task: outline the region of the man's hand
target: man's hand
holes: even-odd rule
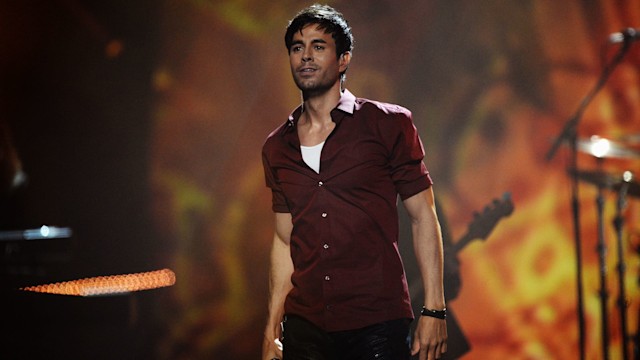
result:
[[[263,340],[262,355],[262,359],[264,360],[283,359],[283,353],[276,343],[274,338],[269,337],[265,336]]]
[[[414,336],[411,352],[412,356],[419,353],[419,360],[432,360],[439,359],[443,353],[447,351],[447,343],[446,345],[447,336],[446,321],[442,319],[426,316],[420,316],[419,321]]]

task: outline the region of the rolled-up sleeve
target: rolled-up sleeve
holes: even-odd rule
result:
[[[425,154],[423,145],[416,128],[412,120],[412,116],[409,110],[403,109],[404,111],[398,112],[391,123],[387,125],[386,130],[390,148],[390,157],[389,162],[391,169],[391,176],[397,191],[401,198],[403,200],[429,188],[433,183],[424,161]]]

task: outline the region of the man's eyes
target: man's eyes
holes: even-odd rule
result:
[[[303,47],[301,46],[294,46],[291,48],[291,52],[298,52],[303,50]],[[316,50],[320,51],[325,49],[325,46],[321,45],[315,45],[313,46],[314,50]]]

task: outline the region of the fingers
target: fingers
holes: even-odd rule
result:
[[[275,347],[273,350],[273,355],[274,353],[273,359],[277,359],[279,360],[283,358],[283,353],[280,347],[279,346],[275,346]]]
[[[414,339],[411,349],[411,356],[416,356],[414,355],[419,354],[419,360],[434,360],[438,359],[447,351],[447,347],[446,342],[432,344],[426,343],[428,344],[421,345],[419,339]]]
[[[263,357],[264,360],[279,360],[283,358],[283,357],[282,353],[274,352],[273,353],[267,354],[266,353]]]
[[[283,353],[280,347],[276,341],[271,341],[266,338],[263,344],[263,353],[262,360],[271,360],[275,359],[279,360],[283,358]]]
[[[442,350],[441,352],[441,347],[432,347],[430,348],[425,348],[423,352],[422,350],[420,353],[419,359],[422,360],[435,360],[440,359],[444,352]]]
[[[414,356],[419,353],[419,360],[432,360],[439,359],[446,351],[446,343],[442,344],[431,345],[431,346],[427,345],[421,347],[419,341],[414,341],[412,345],[411,352],[411,356]]]
[[[413,339],[411,350],[411,356],[415,356],[420,350],[420,344],[418,339],[416,338]]]

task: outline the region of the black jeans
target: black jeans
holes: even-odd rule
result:
[[[284,325],[283,340],[284,360],[410,360],[410,319],[393,320],[372,325],[361,329],[335,332],[326,332],[313,324],[298,316],[287,316]]]

